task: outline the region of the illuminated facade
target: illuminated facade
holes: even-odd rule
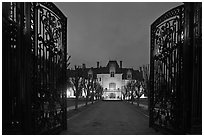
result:
[[[88,68],[87,69],[84,63],[82,67],[83,72],[83,76],[88,78],[92,78],[98,82],[103,88],[103,94],[102,96],[104,100],[119,100],[123,99],[123,93],[125,92],[124,87],[130,80],[137,80],[142,81],[143,79],[143,72],[140,70],[135,70],[132,68],[123,68],[122,65],[122,61],[120,61],[120,67],[117,62],[118,61],[109,61],[107,65],[104,67],[99,66],[99,62],[97,62],[97,67],[93,68],[94,67]],[[67,97],[75,97],[74,92],[72,88],[69,88],[67,91]],[[70,77],[74,77],[75,70],[70,70],[69,74],[70,74],[74,75]],[[85,94],[82,92],[80,96],[85,97]]]
[[[94,74],[94,71],[98,82],[100,83],[103,88],[103,99],[106,100],[121,100],[123,97],[124,87],[127,83],[128,81],[133,80],[142,80],[142,72],[138,70],[134,70],[133,68],[123,68],[122,65],[122,61],[120,61],[120,67],[117,62],[118,61],[109,61],[106,67],[99,67],[99,62],[97,62],[97,68],[92,68],[91,71],[92,69]]]

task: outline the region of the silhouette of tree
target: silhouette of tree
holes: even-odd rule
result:
[[[132,105],[135,99],[136,96],[137,98],[137,103],[139,107],[139,101],[140,97],[144,94],[144,91],[142,87],[142,83],[140,81],[132,80],[128,82],[125,87],[126,93],[126,95],[131,97],[131,99]]]
[[[76,98],[75,99],[75,109],[78,109],[78,104],[79,96],[81,95],[83,87],[83,84],[82,79],[83,81],[82,73],[82,69],[76,66],[75,65],[75,70],[73,71],[71,71],[71,73],[75,73],[69,78],[68,83],[68,84],[73,90]]]

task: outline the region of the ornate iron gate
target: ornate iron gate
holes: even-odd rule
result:
[[[155,21],[151,26],[151,42],[150,75],[150,126],[158,127],[163,129],[167,129],[174,130],[179,129],[180,116],[181,106],[181,101],[180,86],[182,78],[182,51],[184,39],[184,5],[181,5],[167,12]]]
[[[2,69],[3,73],[3,94],[2,92],[3,103],[2,107],[3,111],[3,134],[51,134],[55,133],[59,130],[66,129],[66,75],[67,41],[67,19],[55,5],[51,3],[20,3],[3,3],[3,65]]]
[[[150,76],[150,106],[149,113],[150,117],[149,122],[150,127],[153,127],[166,132],[166,133],[185,134],[202,134],[202,88],[201,84],[202,64],[202,55],[201,51],[202,43],[202,3],[194,3],[184,3],[184,5],[179,6],[167,12],[160,17],[151,25],[151,29]]]

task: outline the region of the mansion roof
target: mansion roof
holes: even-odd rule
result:
[[[86,68],[84,64],[84,67],[80,68],[78,68],[78,75],[82,75],[86,77],[88,77],[88,73],[91,72],[93,73],[93,77],[96,78],[97,76],[97,74],[110,74],[110,71],[109,71],[112,64],[115,68],[115,74],[122,74],[122,79],[127,79],[127,74],[130,72],[132,75],[132,79],[138,80],[142,81],[143,79],[142,71],[136,70],[135,70],[132,68],[123,68],[123,67],[118,65],[117,61],[109,61],[106,67],[97,66],[97,67]],[[68,75],[72,76],[76,75],[76,70],[69,70]]]

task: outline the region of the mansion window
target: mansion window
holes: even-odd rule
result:
[[[91,78],[92,78],[92,74],[88,74],[88,77]]]
[[[130,73],[129,75],[128,73],[127,78],[130,79],[132,78]]]
[[[109,83],[109,89],[116,89],[116,83]]]
[[[114,72],[111,72],[110,77],[114,77]]]

